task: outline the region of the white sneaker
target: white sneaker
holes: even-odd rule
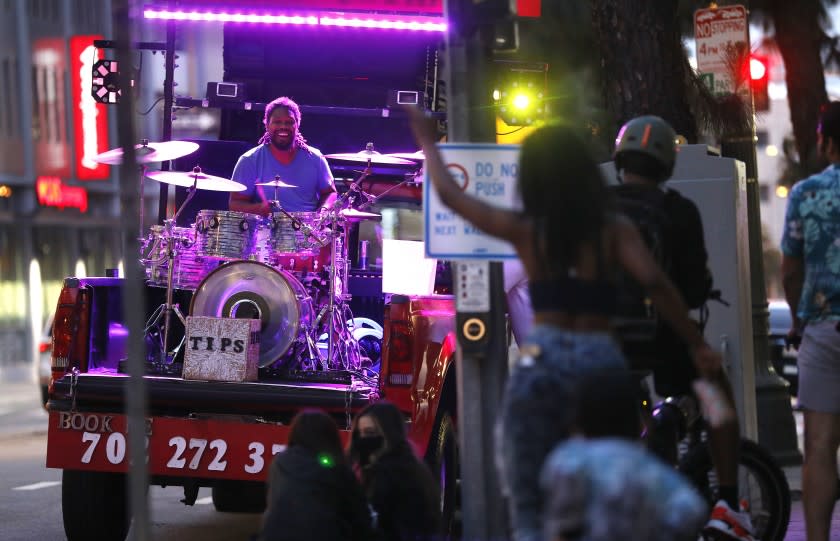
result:
[[[753,535],[753,528],[750,516],[748,512],[742,508],[737,511],[732,510],[724,500],[719,500],[712,509],[711,516],[709,521],[704,528],[704,533],[722,534],[728,538],[741,541],[757,541]]]

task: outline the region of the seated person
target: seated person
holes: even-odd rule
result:
[[[325,159],[318,149],[307,145],[299,130],[301,119],[300,109],[296,103],[287,97],[280,97],[269,103],[265,110],[264,123],[266,131],[258,146],[248,151],[240,157],[233,171],[232,179],[245,185],[246,191],[230,193],[229,210],[268,216],[273,210],[266,197],[264,187],[255,183],[272,181],[277,178],[295,187],[270,188],[269,195],[275,193],[281,207],[288,212],[314,211],[322,207],[329,207],[335,202],[336,192],[332,174]]]

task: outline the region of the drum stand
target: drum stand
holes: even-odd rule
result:
[[[333,230],[331,234],[331,245],[328,304],[325,308],[328,328],[327,335],[328,345],[327,364],[333,363],[336,352],[336,339],[340,339],[343,347],[337,352],[340,359],[340,369],[360,369],[361,352],[358,344],[349,332],[345,318],[346,304],[350,297],[347,291],[349,262],[348,253],[348,229],[346,219],[340,214],[344,210],[353,207],[353,197],[356,192],[362,193],[359,187],[360,183],[371,174],[371,160],[368,159],[367,165],[361,176],[349,186],[348,190],[338,198],[329,213],[329,217]],[[324,313],[323,308],[316,321],[316,328]],[[337,280],[340,280],[340,288],[336,288]]]
[[[163,332],[162,364],[171,364],[185,339],[185,335],[170,357],[168,349],[169,343],[169,333],[171,326],[171,319],[173,312],[178,317],[182,324],[186,327],[186,320],[178,305],[173,303],[173,279],[174,265],[176,257],[174,241],[174,229],[176,221],[181,212],[195,195],[197,188],[197,178],[189,190],[186,198],[173,217],[164,220],[164,228],[162,236],[166,243],[166,249],[167,273],[165,301],[154,311],[145,328],[146,332],[159,322],[162,316],[164,325]],[[201,171],[196,167],[197,172]]]

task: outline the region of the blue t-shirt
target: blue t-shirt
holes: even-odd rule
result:
[[[293,188],[276,188],[269,186],[262,186],[266,197],[270,200],[276,197],[285,210],[292,212],[317,210],[322,192],[333,187],[333,177],[326,160],[317,148],[311,147],[298,149],[291,163],[287,165],[281,164],[272,154],[268,144],[263,144],[249,150],[239,158],[232,174],[232,180],[245,184],[246,190],[238,193],[248,197],[251,202],[260,202],[255,187],[256,182],[273,181],[277,175],[283,181],[297,187]]]
[[[790,190],[781,245],[781,250],[785,256],[800,258],[804,261],[805,274],[802,292],[797,309],[797,315],[804,322],[814,322],[826,320],[840,320],[840,167],[833,165],[823,171],[799,182]]]
[[[579,541],[613,541],[623,539],[654,541],[696,540],[702,527],[708,519],[708,505],[687,479],[636,442],[613,438],[584,439],[573,437],[558,445],[545,460],[540,480],[545,496],[544,519],[545,539],[553,539],[564,532],[579,532]]]

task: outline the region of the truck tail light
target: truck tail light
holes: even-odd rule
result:
[[[388,384],[392,385],[409,386],[413,384],[413,362],[411,346],[411,331],[408,322],[395,321],[390,324],[390,332],[388,338],[388,342],[384,349],[387,353],[388,358],[387,377]]]
[[[74,367],[82,371],[87,371],[88,330],[89,326],[89,291],[86,287],[82,286],[77,278],[67,278],[60,293],[54,318],[52,344],[50,393],[55,381],[61,378]]]

